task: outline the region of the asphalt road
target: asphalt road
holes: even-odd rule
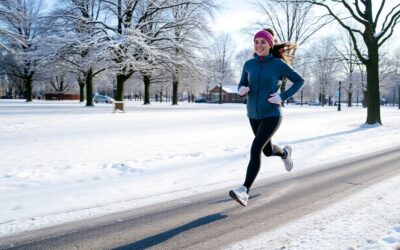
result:
[[[266,231],[315,211],[319,210],[353,193],[390,177],[400,174],[400,146],[370,155],[351,159],[299,172],[289,173],[278,177],[256,182],[251,194],[248,207],[242,207],[228,196],[228,189],[186,198],[98,218],[75,222],[0,239],[0,249],[158,249],[217,249]]]

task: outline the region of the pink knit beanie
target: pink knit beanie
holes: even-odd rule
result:
[[[264,38],[268,43],[271,48],[274,46],[274,39],[272,35],[267,31],[263,30],[261,30],[257,32],[254,37],[254,41],[257,38]]]

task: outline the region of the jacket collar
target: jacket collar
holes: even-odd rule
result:
[[[273,57],[272,53],[267,54],[269,55],[263,56],[258,56],[256,53],[254,57],[257,61],[258,62],[262,63],[272,58],[273,58]]]

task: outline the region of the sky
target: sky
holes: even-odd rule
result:
[[[211,24],[213,31],[217,33],[224,32],[230,34],[236,46],[236,53],[246,48],[252,48],[252,38],[247,30],[251,27],[253,22],[261,17],[261,16],[247,0],[238,1],[238,0],[220,0],[216,2],[221,6],[220,9],[216,14],[214,23]]]
[[[257,6],[251,3],[251,0],[217,0],[217,2],[220,6],[220,11],[216,13],[216,17],[214,22],[211,26],[215,32],[226,32],[231,35],[236,45],[236,53],[243,49],[252,47],[252,37],[249,33],[248,29],[252,27],[252,22],[262,19],[262,15],[257,10]],[[344,31],[335,21],[333,24],[318,33],[317,36],[329,36],[333,30],[341,32]],[[394,5],[400,1],[398,0],[392,0],[386,2],[381,20],[384,20],[383,17],[387,12],[391,10]],[[400,39],[400,35],[396,31],[390,40],[393,41]],[[319,10],[325,13],[325,9],[318,8]],[[395,27],[398,31],[400,25]]]

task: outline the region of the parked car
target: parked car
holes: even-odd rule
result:
[[[309,101],[306,103],[310,106],[319,106],[320,105],[319,102],[313,101]]]
[[[112,98],[108,96],[100,95],[95,95],[94,98],[94,102],[97,103],[102,103],[100,102],[109,103],[113,103],[115,100]]]
[[[195,98],[194,102],[197,103],[207,103],[207,99],[204,97],[198,97],[196,98]]]

